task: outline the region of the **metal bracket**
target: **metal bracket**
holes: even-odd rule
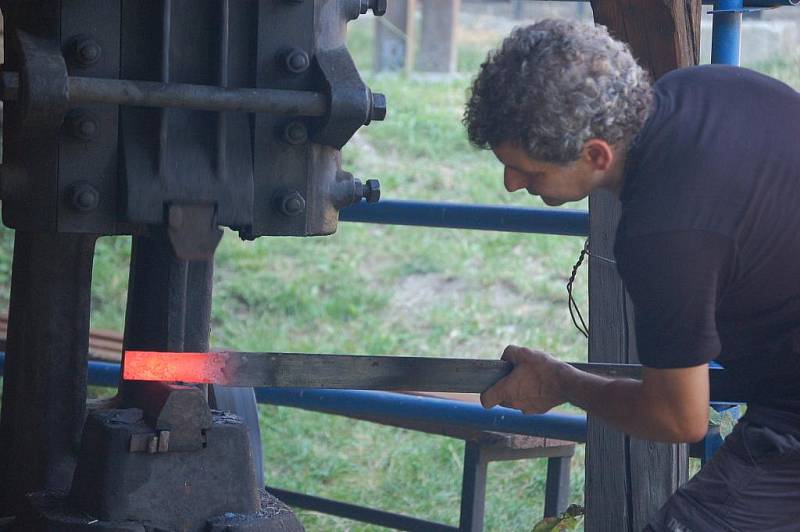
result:
[[[223,232],[215,223],[216,209],[214,204],[197,204],[193,205],[179,204],[168,205],[167,216],[168,227],[167,233],[174,252],[179,259],[186,260],[207,260],[213,257],[215,250],[221,239]]]
[[[4,76],[6,82],[12,82],[12,87],[4,83],[4,94],[11,95],[16,93],[19,98],[20,128],[29,136],[38,136],[51,134],[61,126],[69,106],[67,84],[67,68],[60,50],[50,42],[22,31],[18,30],[12,33],[13,46],[17,48],[22,62],[18,80],[19,86],[16,91],[13,86],[13,76]]]

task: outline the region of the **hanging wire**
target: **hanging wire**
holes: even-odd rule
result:
[[[589,331],[579,308],[573,296],[573,286],[577,272],[589,251],[589,239],[587,238],[581,251],[577,261],[573,267],[571,274],[566,286],[568,294],[568,307],[572,321],[576,328],[588,339],[589,335]]]
[[[616,264],[616,261],[590,252],[590,240],[587,238],[581,251],[577,261],[572,269],[571,274],[566,286],[568,293],[568,305],[571,318],[576,328],[588,339],[589,335],[589,329],[575,300],[573,294],[573,287],[576,275],[586,256],[591,257],[609,264]],[[627,336],[627,309],[623,305],[623,312],[625,316],[625,333]]]

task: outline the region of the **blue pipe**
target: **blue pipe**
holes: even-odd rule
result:
[[[291,388],[255,388],[257,402],[353,416],[391,417],[399,420],[438,423],[470,428],[559,439],[578,442],[586,442],[586,416],[558,414],[524,415],[518,411],[501,407],[497,407],[487,410],[479,405],[459,401],[376,391],[340,390]],[[116,387],[119,380],[120,365],[116,363],[89,361],[89,384],[101,386]],[[0,376],[4,373],[5,353],[0,352]]]
[[[715,0],[713,14],[712,49],[711,62],[715,64],[740,65],[741,33],[742,14],[744,9],[742,0]]]
[[[330,413],[346,414],[357,417],[385,417],[405,421],[439,423],[477,429],[560,439],[579,442],[586,442],[586,416],[549,413],[540,415],[525,415],[518,411],[498,406],[488,410],[479,405],[460,401],[376,391],[311,389],[295,388],[256,388],[257,402],[285,406],[289,406]]]
[[[539,209],[494,205],[482,205],[394,200],[387,200],[372,204],[363,201],[340,211],[340,221],[434,227],[528,233],[541,233],[574,236],[587,236],[589,229],[588,213],[584,211],[561,209]]]

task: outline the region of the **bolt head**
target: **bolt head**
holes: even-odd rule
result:
[[[88,183],[77,183],[72,187],[71,200],[72,205],[78,212],[90,212],[96,209],[99,204],[99,193],[95,187]]]
[[[90,37],[83,36],[76,38],[73,42],[73,55],[76,62],[83,66],[90,66],[96,64],[99,60],[102,54],[102,49],[98,43]]]
[[[297,145],[304,144],[308,139],[308,131],[306,125],[300,121],[291,121],[283,128],[283,138],[288,144]]]
[[[86,111],[81,110],[77,110],[70,113],[66,119],[67,129],[71,136],[80,140],[87,141],[93,140],[98,136],[100,127],[97,118],[92,114]]]
[[[278,206],[280,211],[287,216],[298,216],[304,212],[306,204],[305,200],[299,192],[295,191],[291,191],[279,197]]]
[[[308,69],[310,65],[310,59],[308,55],[305,51],[298,49],[291,50],[286,56],[285,61],[286,69],[290,72],[296,74],[302,73]]]

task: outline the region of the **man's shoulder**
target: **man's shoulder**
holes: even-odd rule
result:
[[[675,69],[665,74],[655,82],[654,87],[655,91],[673,91],[688,88],[701,91],[710,91],[726,93],[737,92],[745,88],[753,90],[778,90],[798,94],[796,91],[781,81],[766,75],[747,68],[729,65],[708,64]]]

